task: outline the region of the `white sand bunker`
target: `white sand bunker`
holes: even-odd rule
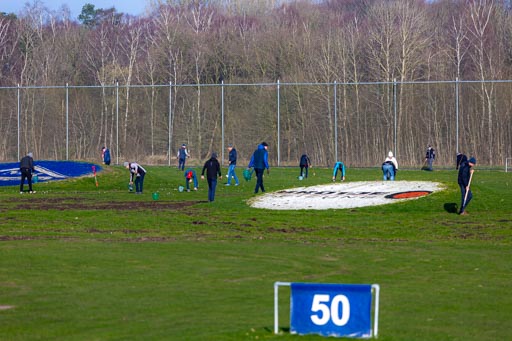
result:
[[[312,209],[318,210],[331,209],[342,209],[386,204],[418,198],[443,189],[443,186],[439,183],[423,181],[363,181],[361,182],[349,182],[287,189],[265,194],[252,199],[248,202],[252,207],[279,210],[289,210]]]

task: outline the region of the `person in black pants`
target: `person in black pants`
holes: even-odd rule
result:
[[[459,167],[458,178],[458,182],[461,192],[461,206],[459,212],[460,215],[464,215],[469,214],[465,210],[467,206],[471,200],[473,196],[470,187],[470,183],[472,175],[474,171],[473,167],[476,165],[476,160],[473,156],[466,162],[462,162]]]
[[[211,158],[207,161],[205,163],[203,167],[201,175],[201,179],[204,179],[205,170],[206,172],[209,190],[208,191],[208,198],[209,202],[213,202],[215,198],[215,194],[217,182],[217,175],[220,179],[222,178],[220,165],[217,159],[217,154],[213,152]]]
[[[35,193],[32,188],[32,173],[36,170],[34,169],[33,154],[30,152],[20,160],[21,181],[20,186],[20,194],[21,194],[25,193],[23,189],[25,180],[26,178],[29,186],[29,192],[31,193]]]
[[[247,169],[254,168],[256,175],[257,179],[256,183],[255,192],[253,193],[257,194],[260,188],[262,192],[265,192],[263,181],[263,177],[264,169],[267,168],[267,174],[269,174],[268,153],[267,148],[268,150],[268,143],[264,142],[257,146],[259,147],[255,151],[252,156],[249,164]]]

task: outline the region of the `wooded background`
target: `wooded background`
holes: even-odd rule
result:
[[[191,163],[202,164],[212,151],[228,156],[221,148],[232,142],[245,162],[259,143],[269,142],[271,164],[297,165],[301,154],[307,152],[316,166],[331,166],[337,159],[352,167],[379,166],[389,150],[393,150],[402,166],[421,166],[427,145],[431,144],[438,152],[438,164],[453,166],[456,151],[476,156],[480,165],[503,166],[505,158],[512,156],[512,126],[511,122],[512,78],[512,9],[509,1],[486,0],[418,1],[361,0],[315,1],[200,1],[187,1],[156,1],[149,5],[146,15],[137,17],[85,4],[79,18],[71,18],[65,8],[58,12],[47,11],[41,1],[32,1],[20,14],[2,13],[0,19],[0,160],[11,161],[31,150],[36,159],[98,159],[103,144],[112,150],[114,160],[135,160],[142,163],[167,164],[170,150],[173,158],[182,143],[187,143],[192,155]]]

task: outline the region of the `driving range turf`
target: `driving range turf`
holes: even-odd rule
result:
[[[128,173],[123,167],[112,166],[99,173],[97,189],[92,175],[72,180],[35,184],[36,194],[20,194],[16,186],[0,187],[0,339],[8,340],[321,340],[325,337],[289,335],[289,288],[280,289],[280,335],[273,335],[273,285],[275,281],[329,283],[380,284],[379,340],[511,340],[512,298],[508,291],[512,282],[512,174],[496,170],[477,170],[472,181],[473,199],[468,208],[469,216],[459,216],[455,212],[460,200],[456,170],[425,172],[417,170],[400,170],[397,180],[442,182],[447,189],[418,199],[387,205],[341,210],[271,211],[251,208],[246,201],[254,196],[254,179],[246,183],[238,167],[240,186],[224,186],[225,179],[219,181],[215,203],[207,203],[207,181],[201,181],[197,192],[178,192],[177,187],[184,184],[183,173],[174,168],[149,166],[143,195],[130,194],[127,189]],[[329,183],[331,169],[315,169],[316,175],[299,182],[297,168],[272,168],[264,183],[268,192],[291,187]],[[381,181],[380,169],[349,169],[346,181]],[[154,192],[159,192],[159,200],[151,199]]]

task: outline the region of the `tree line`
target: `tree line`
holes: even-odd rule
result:
[[[483,164],[500,165],[512,155],[511,88],[509,82],[495,82],[510,79],[512,68],[512,8],[508,0],[376,0],[230,1],[214,0],[150,1],[145,15],[131,16],[111,8],[101,9],[85,2],[80,16],[72,19],[66,7],[54,13],[35,0],[18,13],[0,13],[0,160],[16,158],[17,133],[19,129],[22,149],[31,149],[42,158],[64,158],[66,132],[69,128],[71,158],[84,159],[95,157],[102,145],[115,146],[122,157],[162,163],[183,143],[188,143],[197,161],[220,149],[222,133],[227,142],[237,144],[243,158],[248,158],[258,142],[265,140],[271,145],[271,159],[279,153],[283,164],[295,164],[302,153],[307,152],[316,165],[329,165],[339,159],[352,166],[373,166],[381,163],[389,149],[395,151],[403,165],[417,166],[428,143],[438,149],[439,163],[452,164],[456,151],[475,155]],[[69,84],[71,125],[66,129],[64,88],[50,88]],[[274,84],[278,81],[283,84],[278,91]],[[221,117],[222,104],[226,115]]]

